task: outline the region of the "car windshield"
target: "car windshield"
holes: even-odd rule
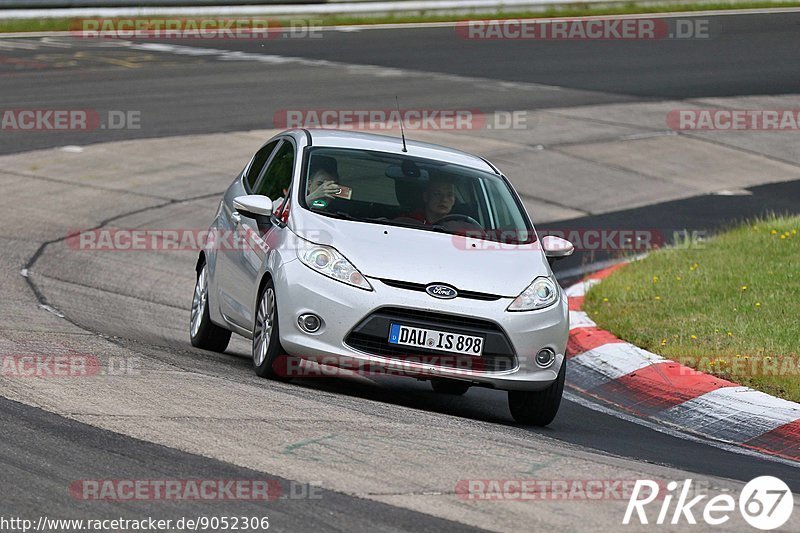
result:
[[[445,162],[364,150],[320,147],[311,149],[301,190],[301,204],[313,212],[333,217],[380,224],[402,226],[466,236],[512,244],[529,244],[535,240],[535,234],[526,215],[505,180],[495,174]]]

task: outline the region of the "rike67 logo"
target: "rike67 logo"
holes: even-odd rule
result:
[[[657,515],[652,523],[659,525],[697,524],[700,517],[707,525],[716,526],[724,524],[735,515],[737,510],[749,525],[760,530],[774,530],[784,525],[791,516],[794,505],[792,492],[783,480],[770,476],[760,476],[747,483],[739,495],[738,500],[731,494],[719,494],[710,498],[707,494],[693,495],[692,480],[687,478],[680,487],[676,481],[667,482],[665,494],[660,493],[664,485],[651,480],[637,480],[630,497],[622,523],[627,526],[635,518],[642,524],[648,524],[653,518],[653,511],[658,510]],[[657,501],[650,509],[651,513],[648,519],[646,506]]]

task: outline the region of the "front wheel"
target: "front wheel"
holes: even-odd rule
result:
[[[566,365],[566,359],[564,359],[556,381],[547,388],[540,391],[508,391],[508,403],[512,416],[517,423],[536,426],[546,426],[552,422],[556,415],[560,406],[565,381]]]
[[[190,332],[191,344],[196,347],[217,352],[224,352],[230,342],[231,331],[218,326],[211,321],[209,313],[208,292],[208,264],[204,263],[198,272],[191,309]]]
[[[269,280],[263,290],[260,297],[254,326],[252,347],[254,370],[259,377],[282,381],[289,381],[285,374],[276,371],[275,364],[281,356],[285,354],[280,342],[279,334],[278,315],[275,287],[272,280]]]

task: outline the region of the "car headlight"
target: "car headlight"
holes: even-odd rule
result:
[[[509,311],[527,311],[545,308],[554,304],[559,298],[559,289],[553,280],[548,277],[538,277],[511,303],[507,309]]]
[[[341,254],[334,247],[307,242],[299,247],[297,252],[299,260],[310,268],[324,275],[341,282],[366,290],[373,291],[372,287],[363,275]]]

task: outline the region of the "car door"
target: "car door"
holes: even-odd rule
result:
[[[293,176],[294,163],[296,159],[296,148],[292,138],[282,138],[264,167],[250,193],[269,197],[273,202],[275,214],[268,223],[259,225],[257,220],[246,215],[232,211],[231,221],[236,225],[236,233],[242,236],[241,245],[228,256],[230,281],[228,288],[233,301],[230,307],[230,319],[243,328],[251,330],[253,325],[255,293],[261,268],[268,252],[265,242],[280,242],[279,238],[272,238],[268,233],[285,231],[281,218],[284,205],[288,206],[288,197]]]
[[[226,320],[240,325],[248,313],[242,302],[237,300],[235,287],[247,280],[242,279],[238,265],[242,258],[241,250],[243,243],[241,236],[241,217],[235,210],[233,206],[234,197],[253,194],[253,189],[265,171],[275,149],[281,144],[282,140],[278,139],[268,143],[257,151],[239,178],[229,187],[224,196],[220,215],[218,228],[222,237],[219,242],[224,243],[216,252],[217,283],[220,305],[220,309]]]

